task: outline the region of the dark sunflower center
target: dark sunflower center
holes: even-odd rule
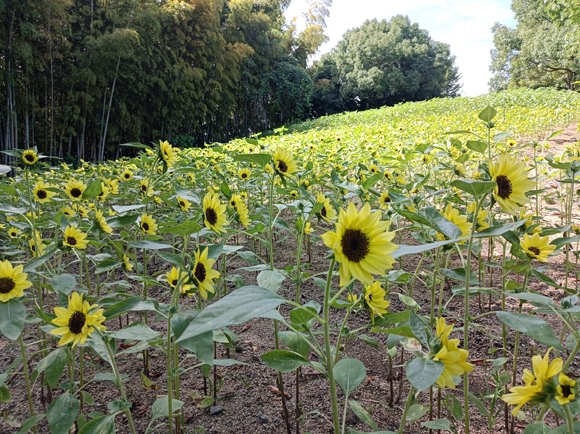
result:
[[[206,276],[206,269],[204,264],[200,263],[198,263],[195,268],[194,273],[195,276],[197,280],[201,283],[205,280]]]
[[[75,237],[69,236],[67,238],[67,242],[68,244],[73,246],[77,244],[77,241]]]
[[[512,184],[508,177],[504,175],[501,175],[497,176],[496,181],[498,189],[498,196],[502,198],[502,199],[506,199],[509,198],[513,190],[512,189]]]
[[[44,199],[47,198],[47,192],[44,190],[39,190],[37,193],[37,197],[40,199]]]
[[[527,249],[532,252],[536,255],[540,255],[540,249],[534,246],[532,246]]]
[[[327,215],[327,211],[325,207],[323,206],[320,212],[323,217],[326,217]]]
[[[142,224],[142,228],[146,231],[150,230],[148,229],[150,228],[148,223],[144,222]]]
[[[74,197],[76,198],[81,196],[82,195],[82,191],[78,188],[72,188],[70,192],[72,197]]]
[[[16,284],[12,278],[7,277],[3,277],[1,278],[0,279],[0,294],[6,294],[13,290],[15,288]]]
[[[247,178],[247,174],[245,173],[242,174],[242,179],[243,179]]]
[[[205,212],[205,217],[209,224],[211,225],[215,225],[218,221],[218,217],[217,213],[212,207],[208,207]]]
[[[69,328],[72,333],[76,334],[80,334],[85,324],[86,320],[85,314],[82,312],[80,312],[76,311],[78,312],[73,313],[69,320]]]
[[[369,294],[368,299],[369,297],[369,301],[372,301],[372,294]]]
[[[180,203],[180,206],[185,207],[185,203],[182,201],[178,202]]]
[[[235,208],[236,204],[236,203],[233,199],[230,203],[231,206]]]
[[[173,285],[171,286],[176,286],[178,282],[178,281],[177,279],[173,279],[171,283]]]
[[[141,190],[144,192],[146,192],[147,188],[147,185],[143,185],[145,184],[141,185]]]
[[[387,196],[384,200],[384,203],[390,203],[391,201],[392,200],[388,197]]]
[[[568,398],[572,393],[572,391],[570,385],[561,385],[562,396],[566,398]]]
[[[28,161],[32,163],[32,161],[33,163],[35,158],[34,154],[28,153],[30,154],[24,155],[26,156],[24,158]]]
[[[349,261],[357,263],[364,259],[370,251],[370,244],[366,235],[359,229],[346,229],[341,240],[341,246],[344,254]]]
[[[278,166],[279,171],[283,173],[286,173],[288,170],[288,166],[285,162],[281,160],[277,160]]]
[[[127,179],[129,179],[131,175],[127,173],[123,176]]]

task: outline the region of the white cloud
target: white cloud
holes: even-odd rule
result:
[[[317,56],[327,53],[342,39],[342,35],[348,30],[360,26],[367,20],[375,18],[379,20],[390,18],[398,14],[407,15],[412,22],[417,22],[421,28],[427,30],[433,39],[450,45],[452,54],[456,56],[456,63],[462,76],[462,93],[467,96],[475,96],[488,92],[487,84],[491,76],[489,66],[491,61],[490,51],[493,47],[491,28],[496,21],[511,26],[516,25],[510,6],[510,0],[404,0],[396,2],[391,0],[333,0],[327,24],[326,33],[330,41],[323,45]],[[293,0],[286,14],[287,18],[297,17],[299,28],[303,23],[301,13],[308,8],[307,0]]]

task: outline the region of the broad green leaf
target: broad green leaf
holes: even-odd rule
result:
[[[484,109],[482,110],[478,116],[478,118],[485,122],[491,122],[493,119],[497,114],[497,110],[491,106],[489,105]]]
[[[410,311],[409,324],[414,335],[424,347],[428,347],[428,337],[425,328],[427,326],[419,316],[413,311]]]
[[[407,415],[406,420],[412,422],[412,423],[417,421],[426,414],[429,408],[428,406],[424,406],[419,404],[415,404],[410,407],[408,412]]]
[[[11,171],[11,167],[9,166],[0,164],[0,175],[3,175],[9,173]]]
[[[242,154],[236,155],[232,157],[235,161],[239,161],[253,163],[258,165],[263,168],[272,161],[272,155],[268,154],[260,153],[255,154]]]
[[[277,271],[267,270],[263,270],[258,274],[257,278],[257,282],[260,287],[267,289],[276,294],[280,288],[282,283],[285,279],[285,276],[281,273]]]
[[[23,267],[23,271],[27,273],[33,271],[37,268],[39,267],[49,260],[58,250],[56,247],[50,250],[40,257],[35,259],[27,264]]]
[[[10,340],[16,340],[20,335],[24,326],[24,321],[26,314],[26,309],[23,303],[16,299],[12,299],[7,302],[0,302],[0,332]]]
[[[435,429],[439,430],[452,431],[450,425],[449,421],[443,418],[432,421],[428,421],[420,423],[423,427],[435,430]]]
[[[17,434],[25,434],[32,430],[32,428],[38,424],[46,415],[44,414],[35,414],[23,422]]]
[[[430,223],[430,226],[434,229],[443,234],[450,239],[457,239],[462,236],[462,232],[457,225],[448,220],[439,213],[435,208],[431,207],[427,207],[420,211],[424,217],[425,216]]]
[[[262,355],[261,358],[267,366],[277,371],[284,373],[292,372],[302,365],[310,365],[309,361],[303,356],[292,351],[282,350],[273,350]]]
[[[79,411],[80,404],[76,397],[69,393],[64,393],[55,400],[50,405],[47,412],[47,419],[52,433],[57,434],[57,433],[61,434],[67,433],[73,425]]]
[[[466,272],[464,268],[457,268],[455,269],[442,269],[441,272],[443,275],[451,279],[457,280],[462,282],[466,282],[467,276]],[[476,285],[480,283],[477,275],[473,270],[470,270],[470,285],[472,284]]]
[[[289,331],[284,331],[279,333],[279,336],[283,343],[296,353],[297,353],[306,358],[310,351],[310,347],[307,342],[302,339],[297,332]],[[304,338],[308,339],[307,337]]]
[[[115,216],[108,219],[107,218],[107,222],[111,228],[118,228],[133,224],[139,219],[140,215],[136,214],[130,214],[132,215],[119,216]]]
[[[139,240],[141,241],[131,242],[129,244],[130,246],[139,249],[157,250],[162,249],[172,248],[172,246],[168,244],[153,241],[145,240]]]
[[[194,191],[179,186],[175,186],[175,190],[177,195],[182,198],[197,204],[201,204],[201,200],[197,193],[193,192]]]
[[[487,181],[465,180],[456,180],[451,183],[451,187],[452,186],[468,193],[477,198],[478,198],[487,193],[495,188],[497,184],[493,181]]]
[[[372,417],[369,413],[360,402],[353,400],[349,400],[348,402],[351,408],[357,417],[362,421],[368,425],[374,430],[378,430],[378,427]]]
[[[70,294],[76,286],[77,282],[75,276],[70,274],[61,274],[59,275],[53,275],[50,279],[50,284],[54,290],[66,295]]]
[[[198,223],[192,220],[189,220],[184,223],[167,228],[163,228],[163,232],[173,234],[184,236],[191,235],[191,234],[199,232],[202,228]]]
[[[145,208],[146,205],[133,205],[125,206],[117,205],[113,205],[112,207],[114,211],[119,212],[117,213],[122,213],[138,209]]]
[[[482,154],[486,154],[485,153],[488,147],[486,143],[479,141],[467,141],[466,143],[466,147],[472,150]]]
[[[168,397],[164,397],[155,401],[152,407],[152,420],[155,420],[161,417],[169,417],[169,410]],[[173,414],[174,414],[183,408],[184,402],[173,398],[172,403],[172,410]]]
[[[115,434],[115,415],[103,415],[92,420],[85,424],[79,432],[79,434]]]
[[[67,360],[66,352],[61,347],[52,352],[47,356],[38,362],[35,373],[38,374],[45,372],[48,383],[53,389],[56,388],[64,370]]]
[[[179,268],[185,268],[185,265],[181,256],[178,255],[170,252],[157,251],[156,253],[159,257],[173,265]]]
[[[140,142],[129,142],[121,144],[118,146],[137,148],[149,150],[147,149],[151,149],[151,147],[147,145],[139,143]]]
[[[409,382],[420,392],[427,389],[435,383],[439,379],[445,368],[445,365],[441,362],[423,358],[421,357],[416,357],[408,362],[406,365],[406,372]]]
[[[364,365],[360,360],[351,358],[343,358],[333,368],[334,377],[336,382],[347,396],[357,387],[363,382],[366,377],[366,369]]]
[[[500,320],[513,329],[529,336],[543,344],[552,347],[562,350],[562,347],[559,340],[554,333],[550,325],[545,321],[540,318],[528,314],[509,312],[502,312],[498,311],[496,314]]]
[[[130,340],[143,341],[152,340],[158,337],[160,333],[153,330],[143,322],[137,322],[131,324],[123,329],[116,331],[109,335],[113,338],[123,340]]]
[[[138,305],[139,305],[142,300],[142,296],[136,296],[124,300],[111,306],[104,312],[104,316],[108,319],[112,319],[117,317],[124,313],[130,311]]]
[[[88,186],[85,190],[82,196],[82,199],[85,200],[93,198],[101,194],[102,190],[101,180],[93,180]]]
[[[199,360],[208,365],[214,365],[214,348],[213,331],[210,331],[200,334],[179,342],[181,346],[195,354]],[[181,314],[173,316],[172,323],[172,329],[176,339],[179,339],[193,320],[193,318],[188,318]]]

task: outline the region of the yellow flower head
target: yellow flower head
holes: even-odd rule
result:
[[[42,181],[38,181],[35,185],[33,192],[34,199],[40,203],[44,203],[49,202],[52,197],[55,193],[47,190],[51,185],[46,184]]]
[[[191,203],[187,200],[178,196],[178,198],[177,198],[179,206],[182,211],[188,212],[191,205]]]
[[[381,221],[381,212],[371,213],[370,205],[366,203],[359,213],[354,204],[350,202],[346,212],[341,208],[336,227],[336,232],[330,231],[322,235],[322,239],[328,247],[334,250],[335,259],[340,263],[339,273],[341,286],[347,285],[353,276],[364,284],[369,285],[373,283],[373,274],[382,275],[395,262],[391,255],[398,247],[391,242],[395,234],[387,231],[390,223]]]
[[[297,168],[296,162],[294,160],[292,155],[289,151],[282,148],[277,148],[275,152],[273,157],[275,168],[278,173],[282,175],[289,176],[293,176],[293,173],[296,172]]]
[[[195,261],[193,269],[193,277],[201,296],[206,300],[208,297],[208,292],[214,293],[214,285],[213,280],[220,276],[220,273],[212,269],[212,268],[216,260],[208,258],[208,249],[207,246],[201,254],[199,248],[195,253]]]
[[[23,272],[23,265],[19,265],[15,267],[7,260],[2,261],[4,262],[0,262],[0,302],[4,303],[14,298],[23,296],[24,290],[33,285],[27,279],[28,274]]]
[[[381,316],[382,318],[382,314],[389,312],[387,310],[391,303],[386,299],[386,293],[379,281],[375,281],[372,285],[366,287],[364,296],[366,304],[370,311],[371,315],[372,322],[374,325],[374,319],[376,315]]]
[[[476,229],[480,231],[486,229],[490,227],[489,223],[486,220],[488,216],[488,212],[487,210],[483,210],[480,208],[477,219],[477,225]],[[475,213],[476,207],[476,202],[472,202],[468,204],[467,208],[467,212],[472,215]]]
[[[556,399],[560,405],[568,404],[574,400],[577,392],[577,381],[573,381],[567,376],[563,373],[559,373]]]
[[[166,163],[168,167],[172,166],[176,163],[177,159],[177,154],[172,146],[167,141],[163,141],[165,142],[160,141],[159,150],[159,158]]]
[[[124,181],[128,181],[132,179],[133,177],[133,172],[127,169],[126,170],[125,169],[121,175],[121,179]]]
[[[38,160],[38,156],[34,150],[28,149],[23,152],[22,157],[22,161],[27,165],[33,166]]]
[[[293,198],[297,198],[298,196],[298,192],[296,190],[292,190],[290,193],[291,197]]]
[[[143,234],[154,235],[156,234],[157,227],[156,220],[150,215],[145,214],[147,213],[143,213],[140,220],[140,227],[142,231]]]
[[[168,273],[165,274],[166,280],[169,285],[173,288],[176,288],[179,282],[181,282],[180,288],[180,292],[183,293],[189,292],[192,286],[184,283],[188,281],[187,272],[180,268],[172,267],[172,270]]]
[[[102,324],[106,319],[103,315],[103,309],[95,310],[99,305],[90,305],[88,301],[83,301],[83,296],[75,292],[69,298],[68,308],[55,307],[54,311],[57,317],[51,323],[58,327],[49,333],[62,337],[58,345],[63,346],[73,341],[73,347],[79,343],[84,344],[89,336],[91,336],[95,328],[105,331],[106,327]]]
[[[132,271],[133,267],[134,267],[132,263],[131,264],[130,259],[128,256],[124,254],[123,257],[123,268],[127,271]]]
[[[328,222],[332,223],[336,219],[337,215],[336,211],[331,204],[329,199],[325,197],[325,195],[321,193],[318,193],[317,198],[317,202],[324,204],[319,213],[322,218]]]
[[[251,174],[251,170],[247,168],[243,168],[238,171],[238,175],[241,179],[245,181],[249,179]]]
[[[70,247],[75,249],[80,250],[86,249],[87,243],[88,245],[88,240],[86,240],[87,234],[83,233],[83,232],[76,228],[76,225],[72,225],[67,227],[64,232],[64,237],[63,244]]]
[[[250,222],[249,217],[249,213],[248,209],[246,205],[243,201],[239,201],[237,204],[236,209],[238,217],[239,222],[247,229],[249,228]]]
[[[489,162],[489,169],[492,178],[497,184],[494,190],[494,196],[504,211],[510,214],[514,215],[523,208],[520,206],[531,202],[524,194],[535,186],[535,182],[528,179],[525,163],[517,162],[515,157],[513,158],[506,154],[502,154],[496,162]]]
[[[100,229],[104,232],[108,234],[112,233],[114,231],[111,227],[107,222],[101,210],[97,210],[95,213],[95,220]]]
[[[439,338],[441,343],[441,347],[435,356],[433,360],[439,361],[444,364],[444,371],[437,380],[437,384],[441,387],[455,388],[455,384],[453,380],[453,376],[460,376],[467,372],[473,371],[473,367],[467,360],[469,353],[467,350],[459,348],[459,339],[448,339],[453,327],[452,325],[446,325],[445,319],[441,317],[437,321],[436,333]]]
[[[87,187],[87,185],[80,181],[70,180],[65,185],[65,191],[70,198],[74,201],[78,201],[82,200],[83,194]]]
[[[226,217],[226,206],[220,203],[219,196],[215,193],[208,192],[204,198],[203,203],[204,222],[206,227],[217,233],[226,232],[225,226],[229,224]]]
[[[531,236],[528,234],[524,234],[523,238],[520,242],[521,247],[532,259],[536,259],[541,262],[548,262],[548,255],[552,253],[555,250],[556,246],[549,243],[549,237],[540,237],[539,233],[535,233]]]
[[[458,210],[452,207],[451,204],[448,204],[444,211],[443,216],[448,220],[458,226],[462,233],[461,237],[469,236],[471,232],[472,227],[472,223],[469,223],[466,215],[461,215]],[[445,235],[438,233],[436,238],[441,241],[446,239]]]

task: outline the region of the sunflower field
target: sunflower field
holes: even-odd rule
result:
[[[0,167],[0,389],[2,432],[67,434],[152,433],[491,433],[579,433],[580,311],[578,202],[579,198],[580,150],[572,123],[580,117],[580,94],[550,90],[514,90],[472,98],[439,99],[356,113],[328,116],[251,138],[181,150],[168,142],[123,144],[126,156],[117,161],[71,167],[32,148],[6,151],[12,164]]]

